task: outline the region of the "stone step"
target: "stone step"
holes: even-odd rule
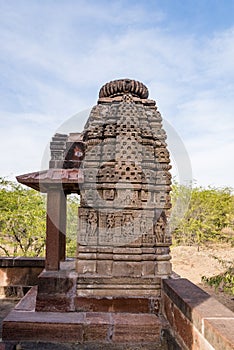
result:
[[[22,342],[18,343],[14,342],[7,342],[3,343],[0,343],[0,350],[13,350],[17,349],[22,350],[168,350],[167,345],[163,345],[156,343],[146,343],[142,344],[132,343],[128,343],[112,344],[114,343],[106,344],[102,343],[102,344],[93,343],[83,344],[60,343],[44,342]]]
[[[94,342],[98,344],[105,344],[134,343],[139,344],[144,343],[159,344],[162,325],[160,320],[156,315],[150,314],[118,313],[92,312],[69,312],[65,313],[55,312],[47,312],[19,311],[15,309],[4,319],[3,326],[2,337],[4,341],[38,341],[47,342],[70,343],[78,343],[82,344]]]
[[[16,344],[25,344],[22,349],[61,349],[58,347],[53,347],[53,342],[57,345],[64,344],[63,349],[73,349],[72,344],[79,344],[78,349],[84,350],[89,349],[120,349],[135,349],[161,349],[161,335],[162,331],[165,327],[164,321],[155,314],[156,310],[157,300],[153,298],[150,300],[142,298],[129,298],[129,303],[127,298],[98,299],[94,298],[78,298],[81,309],[80,311],[66,312],[35,311],[37,292],[37,287],[33,287],[28,293],[16,306],[3,321],[2,334],[2,338],[5,343],[0,345],[6,350],[14,349]],[[51,347],[43,346],[51,343]],[[41,347],[38,346],[39,342],[41,342]]]

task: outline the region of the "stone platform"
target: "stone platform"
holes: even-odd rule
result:
[[[9,345],[23,342],[27,344],[41,342],[41,348],[35,347],[35,349],[44,349],[43,344],[53,343],[64,344],[64,350],[67,348],[65,344],[80,344],[76,349],[163,349],[161,342],[161,334],[166,325],[163,320],[153,313],[143,313],[125,312],[121,307],[120,300],[109,302],[117,305],[117,309],[124,312],[97,312],[92,311],[70,312],[41,312],[35,311],[37,287],[33,287],[28,293],[15,307],[4,320],[3,325],[2,337],[6,345],[6,349],[10,349]],[[81,308],[92,309],[91,305],[97,308],[97,301],[91,300],[89,304],[86,298]],[[136,310],[141,311],[147,310],[148,306],[147,307],[140,303],[139,308],[136,303]],[[110,308],[107,301],[107,305],[102,306],[104,310]],[[133,309],[133,301],[129,302],[130,309]]]

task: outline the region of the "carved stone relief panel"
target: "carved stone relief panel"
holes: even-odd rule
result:
[[[104,133],[104,137],[107,138],[112,138],[116,136],[116,126],[117,126],[115,122],[115,124],[111,123],[106,125],[105,126]]]
[[[142,175],[142,171],[141,167],[132,162],[120,162],[116,164],[115,169],[116,173],[116,177],[120,182],[129,181],[133,183],[136,182],[141,183]]]
[[[85,156],[85,162],[90,161],[95,161],[99,160],[100,162],[101,158],[102,146],[101,144],[94,144],[96,145],[91,145],[87,148]]]
[[[98,172],[97,178],[99,183],[103,183],[116,182],[117,180],[117,178],[115,172],[115,163],[108,164],[106,163],[102,164]]]
[[[155,170],[149,169],[149,168],[145,166],[143,169],[144,177],[146,183],[150,184],[154,184],[155,182]]]
[[[158,170],[156,172],[156,184],[169,184],[170,186],[171,182],[171,175],[168,171]]]
[[[113,188],[109,189],[105,189],[103,190],[103,194],[102,196],[105,201],[113,201],[115,198],[116,192],[117,191]]]
[[[161,214],[154,225],[154,230],[156,241],[156,243],[164,243],[165,241],[165,233],[167,221],[167,218],[164,210],[163,212],[162,210]]]
[[[122,221],[121,226],[122,230],[122,234],[124,238],[128,238],[134,237],[134,218],[132,213],[130,212],[126,212],[128,213],[123,213]]]
[[[117,192],[117,203],[116,203],[118,206],[123,208],[128,207],[137,207],[141,204],[140,203],[138,196],[138,191],[136,191],[129,189],[122,189],[124,190],[118,189]]]
[[[93,126],[88,129],[85,133],[84,139],[85,141],[93,139],[101,139],[103,135],[103,125],[95,125],[97,126]]]
[[[64,151],[58,151],[60,150],[56,151],[54,150],[52,151],[51,152],[51,160],[63,160],[64,158]]]
[[[170,194],[163,191],[159,191],[154,194],[155,198],[154,201],[157,208],[165,208],[169,209],[171,207]]]
[[[93,206],[97,207],[100,197],[98,191],[97,192],[96,188],[90,188],[88,189],[83,189],[81,193],[81,205],[84,206],[89,206],[93,207]]]
[[[94,210],[89,210],[88,214],[87,215],[86,231],[86,235],[87,243],[92,245],[93,244],[97,244],[98,242],[98,215],[96,211]]]
[[[146,145],[143,147],[144,161],[150,161],[154,162],[155,160],[154,152],[154,148],[153,145]]]
[[[81,244],[85,245],[89,244],[87,233],[87,221],[89,213],[89,210],[84,208],[79,208],[79,221],[78,240],[79,244]]]
[[[113,246],[114,239],[115,235],[115,213],[113,212],[100,212],[99,216],[100,220],[100,227],[99,244],[104,246],[107,245]]]
[[[147,202],[148,201],[150,197],[150,192],[149,194],[148,189],[142,189],[141,192],[141,201],[143,202]]]
[[[139,234],[140,244],[144,246],[154,246],[155,240],[153,229],[153,211],[151,210],[144,210],[143,212],[138,214],[138,216],[136,220]]]
[[[169,163],[170,159],[169,157],[169,153],[167,149],[160,147],[162,148],[157,148],[155,149],[155,153],[156,161],[161,162]]]
[[[116,160],[115,159],[115,154],[116,152],[115,147],[115,143],[105,143],[103,144],[102,155],[102,161]]]
[[[85,182],[89,182],[96,183],[97,179],[96,177],[97,175],[97,170],[96,166],[95,168],[90,167],[86,167],[83,171],[84,177]]]

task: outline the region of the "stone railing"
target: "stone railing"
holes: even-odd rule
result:
[[[170,325],[169,329],[165,331],[168,345],[168,349],[179,350],[179,349],[188,350],[229,350],[234,349],[234,313],[188,280],[184,279],[165,279],[163,282],[162,299],[163,307],[163,312]]]

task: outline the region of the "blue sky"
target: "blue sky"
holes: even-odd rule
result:
[[[0,126],[1,148],[0,176],[11,176],[39,170],[45,147],[60,125],[75,114],[96,104],[99,89],[106,82],[117,78],[128,77],[141,81],[149,87],[150,98],[155,99],[164,118],[180,136],[188,152],[193,171],[192,176],[199,185],[229,186],[234,187],[234,169],[233,162],[234,140],[233,120],[234,100],[234,1],[202,0],[119,1],[41,0],[0,0]],[[72,131],[81,131],[84,121],[81,116],[76,125],[77,129]]]

